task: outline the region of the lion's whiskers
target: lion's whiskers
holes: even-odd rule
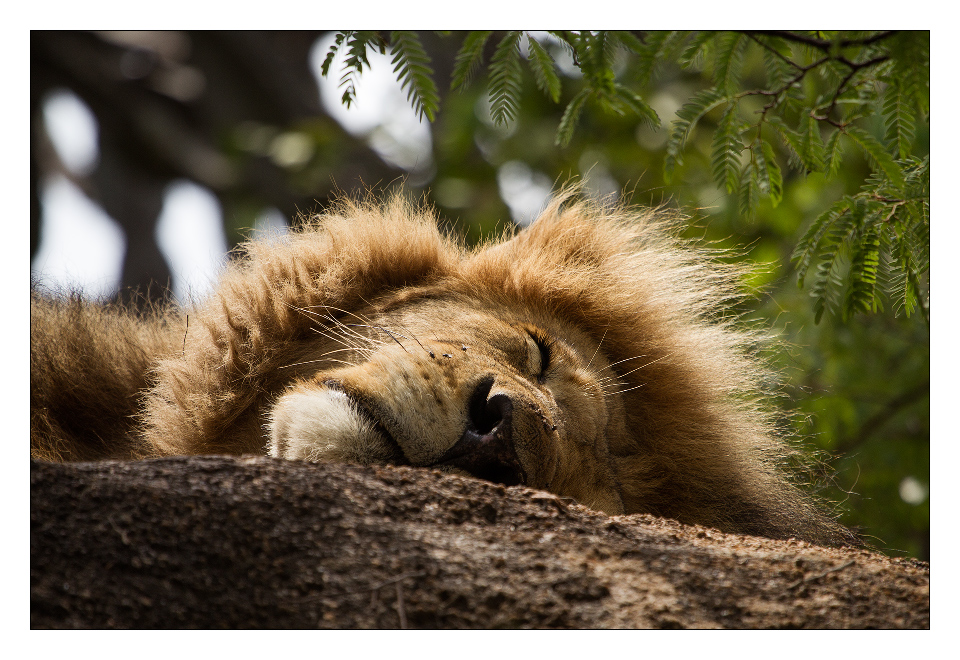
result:
[[[431,358],[435,358],[435,354],[432,350],[425,348],[413,332],[408,329],[410,328],[404,328],[405,331],[409,333],[415,342],[419,345],[421,349],[428,353]]]
[[[625,362],[645,357],[648,357],[644,354],[640,354],[642,355],[637,355],[627,358],[618,361],[610,364],[598,370],[598,373],[602,373],[604,371],[622,363]]]
[[[626,389],[613,392],[609,392],[604,395],[606,396],[621,395],[627,392],[646,386],[647,383],[642,383]]]
[[[317,363],[325,363],[330,362],[342,364],[347,366],[354,367],[358,365],[358,363],[341,360],[327,357],[321,357],[321,358],[299,362],[277,367],[281,369]]]
[[[343,346],[358,350],[373,350],[369,348],[370,342],[366,341],[362,343],[352,337],[340,334],[333,333],[331,328],[311,328],[311,331],[330,340],[338,343]]]
[[[625,385],[629,383],[610,383],[609,381],[616,379],[623,378],[635,372],[643,369],[655,363],[668,358],[674,354],[671,352],[624,373],[619,373],[614,376],[598,376],[596,379],[606,387],[613,385]],[[624,359],[614,363],[600,370],[601,372],[608,368],[612,367],[618,364],[646,356],[644,355],[639,355],[633,357]],[[617,392],[610,392],[607,394],[620,394],[635,389],[640,386],[636,386]]]
[[[378,340],[366,335],[357,332],[352,328],[357,327],[371,327],[367,325],[355,324],[346,324],[331,315],[327,316],[338,330],[339,329],[346,334],[361,340],[367,343],[383,343]]]
[[[647,355],[638,355],[623,359],[613,363],[599,370],[596,379],[601,388],[604,397],[611,396],[621,395],[646,385],[646,382],[621,389],[613,389],[619,387],[624,387],[631,384],[628,382],[624,382],[620,380],[655,363],[668,358],[674,354],[671,352],[632,369],[626,372],[613,375],[601,376],[600,373],[622,363],[641,358]]]
[[[589,361],[586,368],[589,369],[599,350],[604,340],[606,335],[609,328],[606,328],[603,335],[597,345],[594,352]]]

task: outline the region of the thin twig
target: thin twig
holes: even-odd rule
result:
[[[382,582],[370,588],[371,589],[377,590],[391,584],[397,583],[407,578],[420,577],[427,575],[423,572],[415,572],[413,573],[406,573]],[[356,591],[352,592],[343,592],[346,593],[356,593]],[[365,589],[360,589],[359,591],[365,591]]]
[[[878,430],[882,428],[884,424],[905,408],[929,396],[930,386],[930,381],[926,380],[906,391],[899,394],[882,405],[877,412],[864,422],[857,433],[850,439],[845,442],[841,442],[836,451],[848,453],[862,445]]]
[[[297,602],[304,603],[316,601],[322,598],[333,598],[343,596],[347,596],[372,592],[371,605],[377,601],[376,596],[381,588],[397,583],[409,578],[417,578],[426,576],[426,572],[411,572],[394,577],[374,585],[345,591],[323,592],[316,594],[310,595],[297,599]]]
[[[401,581],[396,581],[395,585],[396,589],[397,601],[396,607],[398,612],[400,623],[400,629],[407,629],[407,622],[403,604],[402,585]]]
[[[811,576],[806,576],[800,580],[788,586],[787,589],[791,590],[801,586],[821,579],[827,575],[844,569],[856,563],[853,559],[841,565],[836,566],[826,570],[821,573]]]
[[[748,32],[747,35],[753,41],[779,58],[788,65],[798,69],[803,68],[769,45],[759,39],[753,34]]]

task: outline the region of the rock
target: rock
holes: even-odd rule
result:
[[[60,464],[33,462],[31,469],[31,628],[929,628],[929,566],[921,561],[891,559],[866,550],[822,548],[805,543],[733,535],[645,515],[609,517],[547,493],[411,468],[298,463],[266,458],[187,457],[145,461]]]

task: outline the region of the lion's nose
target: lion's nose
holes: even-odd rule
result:
[[[517,485],[525,482],[525,475],[516,453],[513,440],[513,401],[509,395],[501,393],[489,396],[494,381],[490,377],[479,384],[470,400],[467,428],[459,440],[441,456],[438,464],[460,468],[477,477],[506,485]]]

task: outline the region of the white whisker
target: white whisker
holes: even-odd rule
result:
[[[616,395],[621,395],[625,393],[645,386],[646,382],[626,389],[614,392],[607,393],[607,396]]]
[[[604,340],[606,335],[609,328],[606,328],[602,337],[589,361],[588,360],[587,369],[589,369],[599,350]]]

